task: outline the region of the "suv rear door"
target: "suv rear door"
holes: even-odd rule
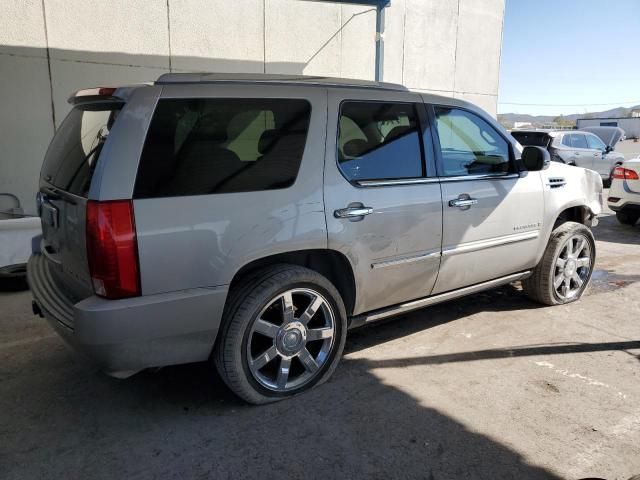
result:
[[[440,262],[442,211],[440,186],[434,172],[432,144],[424,107],[418,94],[399,92],[356,91],[347,89],[329,89],[324,194],[329,248],[342,252],[350,261],[354,269],[357,295],[353,314],[357,314],[429,295],[435,282]]]
[[[574,158],[573,162],[577,166],[584,168],[591,169],[593,168],[593,151],[589,148],[586,137],[584,133],[571,133],[570,138],[573,150],[573,154]]]
[[[515,171],[514,152],[510,141],[486,119],[476,112],[464,108],[437,104],[433,108],[437,166],[442,186],[443,204],[443,242],[441,267],[433,293],[435,294],[471,285],[528,269],[534,265],[539,246],[539,237],[543,219],[543,189],[539,172],[527,172],[521,176]]]
[[[49,270],[59,284],[63,284],[72,302],[88,297],[93,293],[87,262],[85,239],[85,219],[88,194],[97,163],[110,131],[116,122],[123,105],[123,101],[111,100],[82,103],[75,106],[61,124],[47,151],[41,173],[38,207],[42,224],[42,239],[39,251],[47,258]]]

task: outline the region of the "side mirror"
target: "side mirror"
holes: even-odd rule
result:
[[[546,149],[536,146],[527,146],[523,148],[521,156],[522,161],[525,167],[529,171],[540,171],[548,168],[551,160],[549,153]]]
[[[604,152],[605,154],[609,153],[614,150],[613,149],[611,146],[607,145],[605,148]]]

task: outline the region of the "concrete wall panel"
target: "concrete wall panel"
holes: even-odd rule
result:
[[[339,76],[341,68],[340,54],[341,48],[341,5],[330,3],[326,4],[313,2],[294,2],[287,0],[266,0],[265,29],[266,62],[265,69],[267,73],[280,73]]]
[[[233,2],[222,0],[171,0],[169,10],[171,38],[172,70],[262,73],[264,56],[264,5],[262,0],[237,0]]]
[[[0,52],[22,55],[45,56],[47,52],[43,50],[46,46],[44,30],[44,20],[41,0],[3,0],[0,4],[0,17],[1,21],[0,36]]]
[[[404,84],[410,88],[415,88],[446,91],[454,91],[454,85],[456,34],[458,20],[457,15],[457,2],[449,0],[406,0],[406,4],[404,68]]]
[[[478,106],[486,111],[495,118],[497,114],[497,95],[486,95],[480,94],[462,93],[456,92],[453,97],[470,102]]]
[[[0,193],[8,192],[18,196],[22,207],[28,213],[35,214],[35,194],[44,153],[53,134],[50,94],[46,59],[4,55],[0,55],[0,103],[2,110],[0,117],[0,144],[2,148],[0,155]],[[1,201],[3,206],[8,206],[6,198]]]
[[[159,67],[168,68],[169,64],[168,57],[169,53],[167,3],[159,0],[140,0],[132,1],[122,0],[100,1],[74,0],[46,0],[46,14],[48,38],[52,58],[110,64]]]
[[[340,77],[375,80],[375,44],[376,12],[375,8],[365,6],[343,5],[341,11],[341,17],[342,27],[341,31],[340,66]]]
[[[455,83],[454,90],[461,92],[480,93],[497,95],[501,44],[502,38],[502,26],[504,7],[504,0],[460,0],[459,28],[458,26]]]

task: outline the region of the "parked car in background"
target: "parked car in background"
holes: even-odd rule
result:
[[[604,142],[601,137],[592,132],[569,130],[511,130],[511,134],[522,146],[540,146],[545,148],[549,151],[552,161],[581,167],[593,170],[600,174],[606,187],[610,184],[613,169],[624,162],[624,155],[614,151],[615,144],[618,142],[624,131],[616,127],[593,127],[598,129],[603,137],[608,139],[608,143]]]
[[[609,208],[614,211],[619,222],[626,225],[635,225],[640,217],[640,156],[639,158],[628,160],[614,170],[613,177],[607,200]]]
[[[337,367],[348,329],[521,279],[529,297],[548,306],[578,301],[590,281],[596,255],[591,229],[601,209],[602,181],[595,172],[552,163],[545,148],[519,146],[491,116],[465,101],[410,91],[398,84],[282,75],[163,74],[155,84],[121,88],[100,88],[77,92],[70,100],[74,106],[53,137],[42,167],[39,200],[43,231],[27,267],[35,308],[68,342],[94,360],[108,373],[123,378],[145,368],[213,359],[224,382],[241,398],[256,404],[276,401],[302,392],[325,381]]]

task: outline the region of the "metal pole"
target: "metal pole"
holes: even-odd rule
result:
[[[375,80],[379,82],[383,79],[384,46],[384,30],[385,26],[384,11],[389,4],[391,0],[380,0],[376,6],[376,30],[375,39],[376,43],[375,50]]]

